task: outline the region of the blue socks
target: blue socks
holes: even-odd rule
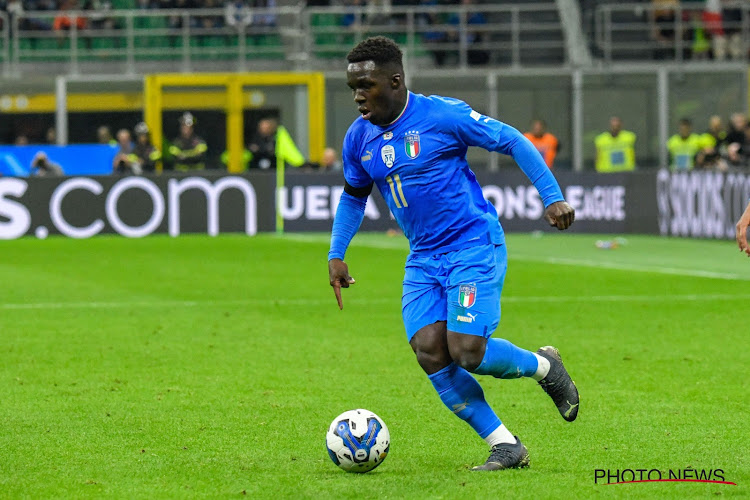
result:
[[[530,377],[535,374],[538,367],[538,362],[534,353],[517,347],[506,340],[497,338],[489,338],[487,342],[485,354],[483,359],[479,366],[473,372],[482,375],[491,375],[497,378],[509,379],[523,377]]]
[[[473,376],[464,369],[453,363],[437,372],[428,376],[444,404],[455,414],[470,425],[482,438],[486,437],[500,426],[501,422],[485,400],[482,388]],[[536,360],[534,360],[534,371],[536,368]]]

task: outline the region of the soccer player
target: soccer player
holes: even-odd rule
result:
[[[550,224],[563,231],[574,221],[574,210],[564,200],[556,180],[533,145],[516,129],[471,109],[467,104],[456,99],[410,93],[405,86],[401,50],[392,40],[379,36],[362,41],[348,55],[347,81],[361,116],[353,122],[344,140],[343,155],[345,186],[334,220],[329,257],[329,278],[340,308],[344,308],[340,291],[354,283],[344,259],[347,247],[362,222],[368,195],[376,184],[411,245],[403,284],[402,311],[407,337],[419,363],[448,409],[467,423],[492,447],[487,462],[473,470],[495,470],[528,466],[528,450],[501,422],[485,400],[482,388],[471,373],[502,378],[532,377],[551,396],[564,420],[573,421],[578,413],[579,395],[555,347],[544,347],[533,353],[517,347],[502,338],[490,338],[500,320],[500,295],[508,263],[503,232],[494,207],[485,200],[479,185],[465,158],[468,145],[511,155],[536,187],[546,207],[544,217]]]
[[[750,226],[750,202],[736,225],[736,240],[741,252],[745,252],[750,257],[750,246],[747,240],[747,231]]]

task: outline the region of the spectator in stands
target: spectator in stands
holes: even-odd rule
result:
[[[162,0],[160,7],[177,10],[183,10],[200,8],[200,3],[196,0]],[[168,20],[168,27],[174,30],[182,29],[183,25],[183,15],[173,15]],[[189,25],[195,26],[196,22],[195,18],[189,18]],[[176,43],[176,38],[171,41]]]
[[[343,169],[343,165],[341,160],[338,157],[337,151],[334,148],[328,147],[324,149],[320,165],[320,170],[326,172],[339,171]]]
[[[221,29],[224,25],[224,17],[215,15],[207,15],[198,17],[198,23],[199,27],[208,30]],[[213,9],[221,8],[217,0],[203,0],[203,4],[200,8]]]
[[[727,152],[727,158],[731,166],[738,167],[745,167],[750,166],[750,128],[745,128],[745,135],[742,141],[734,142],[728,145]]]
[[[136,8],[139,10],[157,9],[161,7],[160,6],[158,0],[136,0]]]
[[[709,118],[709,123],[707,131],[703,135],[704,143],[712,147],[722,148],[727,143],[727,131],[726,131],[721,117],[717,115],[714,115]]]
[[[115,28],[115,21],[111,14],[113,8],[110,0],[86,0],[84,4],[83,10],[90,11],[92,12],[88,16],[91,29],[97,29],[110,30]]]
[[[552,169],[556,155],[559,149],[559,142],[557,138],[546,130],[546,123],[540,119],[534,119],[531,124],[530,130],[524,134],[532,143],[540,153],[544,159],[548,167]]]
[[[451,32],[450,38],[454,41],[459,42],[462,36],[467,47],[467,61],[469,65],[486,65],[489,61],[489,53],[487,50],[476,48],[476,46],[483,43],[484,39],[484,33],[476,27],[487,24],[486,16],[475,8],[475,0],[461,0],[461,5],[467,7],[466,28],[466,32],[461,32],[460,28]],[[448,22],[456,26],[460,26],[460,18],[459,14],[452,14]]]
[[[23,134],[21,134],[16,137],[14,141],[14,145],[17,146],[25,146],[29,144],[29,140],[27,136]]]
[[[690,58],[697,60],[705,60],[709,58],[711,47],[710,37],[704,25],[702,13],[696,10],[689,13],[690,22],[689,29],[690,51]]]
[[[140,122],[135,126],[134,130],[136,137],[136,143],[130,158],[131,162],[137,162],[140,166],[142,172],[154,172],[156,169],[156,165],[161,159],[161,152],[151,143],[150,130],[145,122]]]
[[[248,3],[247,0],[234,0],[232,1],[228,1],[225,5],[225,22],[227,26],[236,27],[242,27],[252,24],[252,12]]]
[[[65,175],[60,165],[50,160],[45,152],[39,151],[34,157],[31,164],[31,175],[39,177],[59,177]]]
[[[273,28],[277,25],[277,15],[269,11],[269,9],[275,9],[276,5],[276,0],[250,0],[250,4],[253,9],[261,9],[262,12],[254,14],[252,20],[252,24],[254,28],[260,28],[261,30]]]
[[[679,0],[652,0],[651,20],[652,22],[652,36],[660,46],[654,53],[654,57],[659,60],[666,59],[674,58],[674,47],[676,36],[682,36],[681,34],[677,34],[675,29],[676,17],[676,12],[679,7]]]
[[[422,38],[425,43],[429,48],[432,55],[436,66],[444,66],[447,55],[447,51],[443,48],[433,47],[437,44],[445,44],[448,40],[448,34],[444,31],[437,29],[429,29],[433,26],[443,24],[444,20],[441,14],[430,11],[430,7],[434,7],[438,5],[437,0],[420,0],[420,7],[425,7],[417,12],[415,16],[415,22],[418,28],[421,32]]]
[[[300,152],[286,128],[279,124],[277,118],[264,118],[258,123],[257,132],[248,145],[248,149],[252,155],[248,168],[266,169],[279,167],[283,163],[296,167],[300,167],[305,164],[305,158]]]
[[[667,145],[670,157],[670,168],[675,171],[687,171],[694,169],[696,156],[703,148],[703,141],[700,136],[692,132],[692,122],[687,118],[683,118],[679,120],[678,133],[669,138]]]
[[[718,60],[725,60],[727,51],[727,41],[723,25],[721,4],[721,0],[706,0],[702,14],[702,18],[706,31],[710,37],[711,43],[711,51],[713,59]]]
[[[726,170],[727,164],[723,157],[726,156],[727,136],[721,117],[715,115],[710,117],[708,130],[701,135],[702,149],[698,154],[696,158],[696,164],[701,167],[709,169],[716,169],[722,171]]]
[[[734,4],[729,7],[723,9],[722,14],[724,31],[727,39],[727,51],[731,59],[738,60],[743,59],[747,56],[742,38],[742,11],[741,6],[735,2],[725,1],[724,3]]]
[[[610,117],[610,127],[609,131],[599,134],[595,139],[596,157],[595,167],[598,172],[608,173],[612,172],[633,171],[635,168],[635,151],[634,147],[636,140],[636,134],[630,131],[622,129],[622,120],[616,116]]]
[[[97,142],[100,144],[106,144],[112,146],[116,146],[118,141],[115,141],[112,135],[111,130],[109,126],[103,125],[97,129]]]
[[[366,7],[366,17],[368,26],[383,26],[395,24],[395,20],[392,15],[391,9],[392,5],[391,0],[369,0],[365,3]]]
[[[49,127],[46,131],[45,136],[45,140],[47,144],[53,145],[57,144],[57,139],[56,128],[54,127]]]
[[[732,114],[730,118],[730,127],[727,133],[726,140],[728,144],[737,143],[741,144],[744,140],[745,136],[745,131],[748,127],[748,119],[744,113],[737,112]]]
[[[64,37],[63,31],[67,31],[71,29],[74,24],[79,32],[87,27],[87,21],[85,17],[76,16],[71,18],[67,13],[63,12],[53,20],[53,29],[58,33],[61,44]],[[61,11],[79,10],[80,8],[77,0],[62,0],[60,7]]]
[[[174,169],[181,171],[198,170],[205,169],[206,165],[205,163],[207,150],[207,146],[204,140],[195,133],[194,128],[197,122],[195,118],[190,112],[186,112],[179,118],[180,130],[180,135],[172,141],[172,145],[167,149],[174,159]]]
[[[364,12],[359,10],[366,5],[366,0],[344,0],[344,6],[351,8],[341,17],[341,25],[352,30],[359,30],[364,23]]]
[[[113,173],[118,174],[132,174],[137,175],[141,173],[140,165],[138,163],[132,162],[130,156],[133,151],[133,145],[130,132],[126,129],[122,129],[117,132],[117,143],[119,147],[118,151],[113,160]]]

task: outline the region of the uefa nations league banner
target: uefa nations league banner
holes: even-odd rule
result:
[[[571,230],[576,232],[621,233],[657,233],[655,173],[610,174],[555,172],[567,201],[576,208],[576,221]],[[286,186],[279,196],[279,206],[285,221],[285,228],[290,231],[329,231],[338,201],[343,190],[341,174],[287,175]],[[496,208],[503,226],[507,231],[526,232],[540,230],[556,231],[542,221],[544,206],[536,190],[521,171],[508,169],[498,172],[485,172],[477,175],[485,196]],[[398,227],[379,193],[374,190],[367,204],[362,230],[382,231]]]
[[[128,237],[141,237],[157,233],[169,234],[243,232],[249,235],[275,230],[277,206],[284,220],[286,232],[329,231],[343,188],[341,174],[297,173],[287,175],[286,186],[275,195],[276,174],[264,172],[235,175],[208,173],[134,177],[0,178],[0,239],[11,239],[29,235],[43,238],[52,233],[75,238],[86,238],[101,234],[118,234]],[[734,219],[742,212],[750,194],[750,176],[743,174],[652,172],[604,175],[593,173],[555,172],[566,199],[576,210],[576,221],[570,231],[585,233],[633,233],[720,238],[733,238]],[[478,173],[485,197],[496,207],[504,228],[510,232],[553,231],[542,219],[544,207],[535,189],[519,170]],[[362,227],[363,231],[383,231],[398,228],[380,194],[374,191],[368,203]]]

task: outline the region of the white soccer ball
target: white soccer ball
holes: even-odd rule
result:
[[[363,409],[357,409],[344,412],[333,420],[326,435],[326,444],[329,455],[334,463],[347,472],[365,473],[374,469],[386,458],[390,444],[390,434],[384,422],[373,412]]]

